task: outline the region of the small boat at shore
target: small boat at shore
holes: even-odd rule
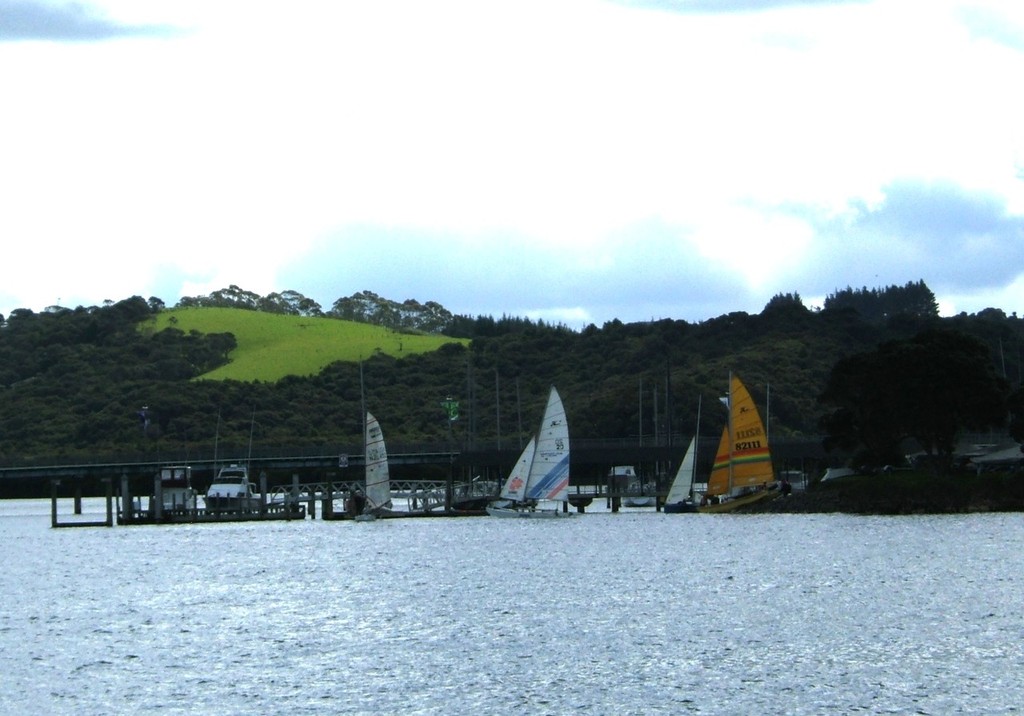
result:
[[[163,511],[194,511],[197,507],[197,492],[191,485],[191,466],[168,466],[160,468],[160,475],[161,493],[160,497]]]
[[[647,485],[640,479],[632,465],[620,465],[611,467],[609,474],[609,482],[612,490],[625,492],[621,504],[626,507],[645,507],[654,506],[656,502],[654,486]]]
[[[205,505],[207,510],[242,511],[255,511],[259,509],[261,498],[255,486],[249,478],[248,468],[242,465],[233,464],[220,468],[205,495]]]

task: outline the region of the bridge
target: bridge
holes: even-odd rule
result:
[[[190,453],[166,451],[156,455],[119,456],[91,461],[46,461],[0,464],[0,498],[48,496],[53,480],[87,495],[102,495],[104,482],[112,480],[117,484],[127,480],[135,494],[152,486],[153,476],[168,465],[190,465],[195,487],[204,492],[219,467],[229,464],[247,464],[253,476],[265,475],[271,491],[291,489],[294,484],[344,488],[361,482],[365,464],[359,447],[354,445],[340,448],[287,448],[252,450],[195,450]],[[418,489],[434,490],[438,484],[472,483],[473,479],[500,484],[518,457],[522,446],[505,444],[483,443],[457,448],[434,444],[389,444],[389,462],[393,485],[406,485],[409,492]],[[684,452],[689,438],[646,442],[633,438],[572,440],[571,485],[578,489],[605,486],[611,465],[633,465],[645,481],[656,483],[663,492]],[[777,470],[792,470],[819,475],[828,464],[819,438],[773,439],[773,457]],[[708,470],[718,441],[702,436],[699,449]]]

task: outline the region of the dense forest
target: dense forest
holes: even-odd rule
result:
[[[671,320],[625,324],[617,320],[578,331],[515,317],[455,316],[436,303],[394,302],[367,291],[336,301],[328,312],[294,290],[262,297],[233,286],[208,296],[183,298],[177,306],[230,306],[260,311],[371,322],[400,330],[433,332],[472,339],[467,348],[453,343],[435,352],[398,358],[378,354],[362,363],[333,363],[315,377],[289,377],[274,383],[197,380],[229,359],[236,342],[231,334],[201,335],[170,328],[153,334],[138,330],[141,322],[167,307],[161,299],[134,297],[97,307],[53,308],[37,313],[21,308],[0,319],[0,463],[108,459],[112,456],[207,451],[215,441],[222,446],[256,445],[259,449],[350,446],[359,443],[362,404],[379,417],[392,445],[453,440],[462,445],[517,441],[535,427],[549,384],[557,385],[565,402],[574,438],[660,438],[692,435],[701,403],[701,434],[714,436],[726,418],[718,403],[730,371],[739,373],[759,404],[768,408],[772,435],[817,438],[825,410],[819,401],[834,367],[841,359],[938,327],[960,331],[984,345],[994,370],[1014,389],[1021,385],[1024,322],[995,308],[969,315],[939,318],[936,300],[923,281],[886,289],[844,289],[829,297],[821,311],[806,308],[797,294],[778,294],[758,314],[732,313],[699,323]],[[459,402],[459,419],[450,423],[442,404],[449,397]]]

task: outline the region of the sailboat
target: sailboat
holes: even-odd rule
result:
[[[353,496],[353,505],[354,519],[361,521],[371,520],[389,513],[392,507],[388,461],[383,435],[377,419],[366,411],[364,440],[365,462],[365,490],[362,496]]]
[[[760,416],[752,398],[740,379],[735,374],[730,374],[730,389],[725,401],[729,411],[729,417],[721,438],[705,496],[707,504],[702,501],[699,512],[725,512],[778,495],[776,487],[767,434]]]
[[[697,425],[695,433],[680,464],[664,504],[664,512],[669,513],[692,513],[698,510],[692,494],[696,471],[696,453],[699,435],[700,423],[701,401],[699,397],[697,413]]]
[[[696,454],[697,436],[695,435],[691,440],[683,459],[680,464],[671,486],[663,507],[665,513],[692,513],[697,512],[697,506],[691,494],[693,486],[696,464]]]
[[[539,510],[538,504],[543,501],[567,501],[569,481],[570,447],[567,422],[562,401],[556,389],[551,387],[546,407],[539,431],[530,439],[505,482],[500,495],[503,504],[493,503],[486,508],[489,515],[503,517],[554,518],[574,515],[557,507]]]

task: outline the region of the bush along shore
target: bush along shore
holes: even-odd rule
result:
[[[914,471],[851,476],[812,484],[807,489],[742,509],[746,513],[834,513],[894,515],[1024,511],[1024,472],[987,472],[980,474],[961,472],[945,475]]]

